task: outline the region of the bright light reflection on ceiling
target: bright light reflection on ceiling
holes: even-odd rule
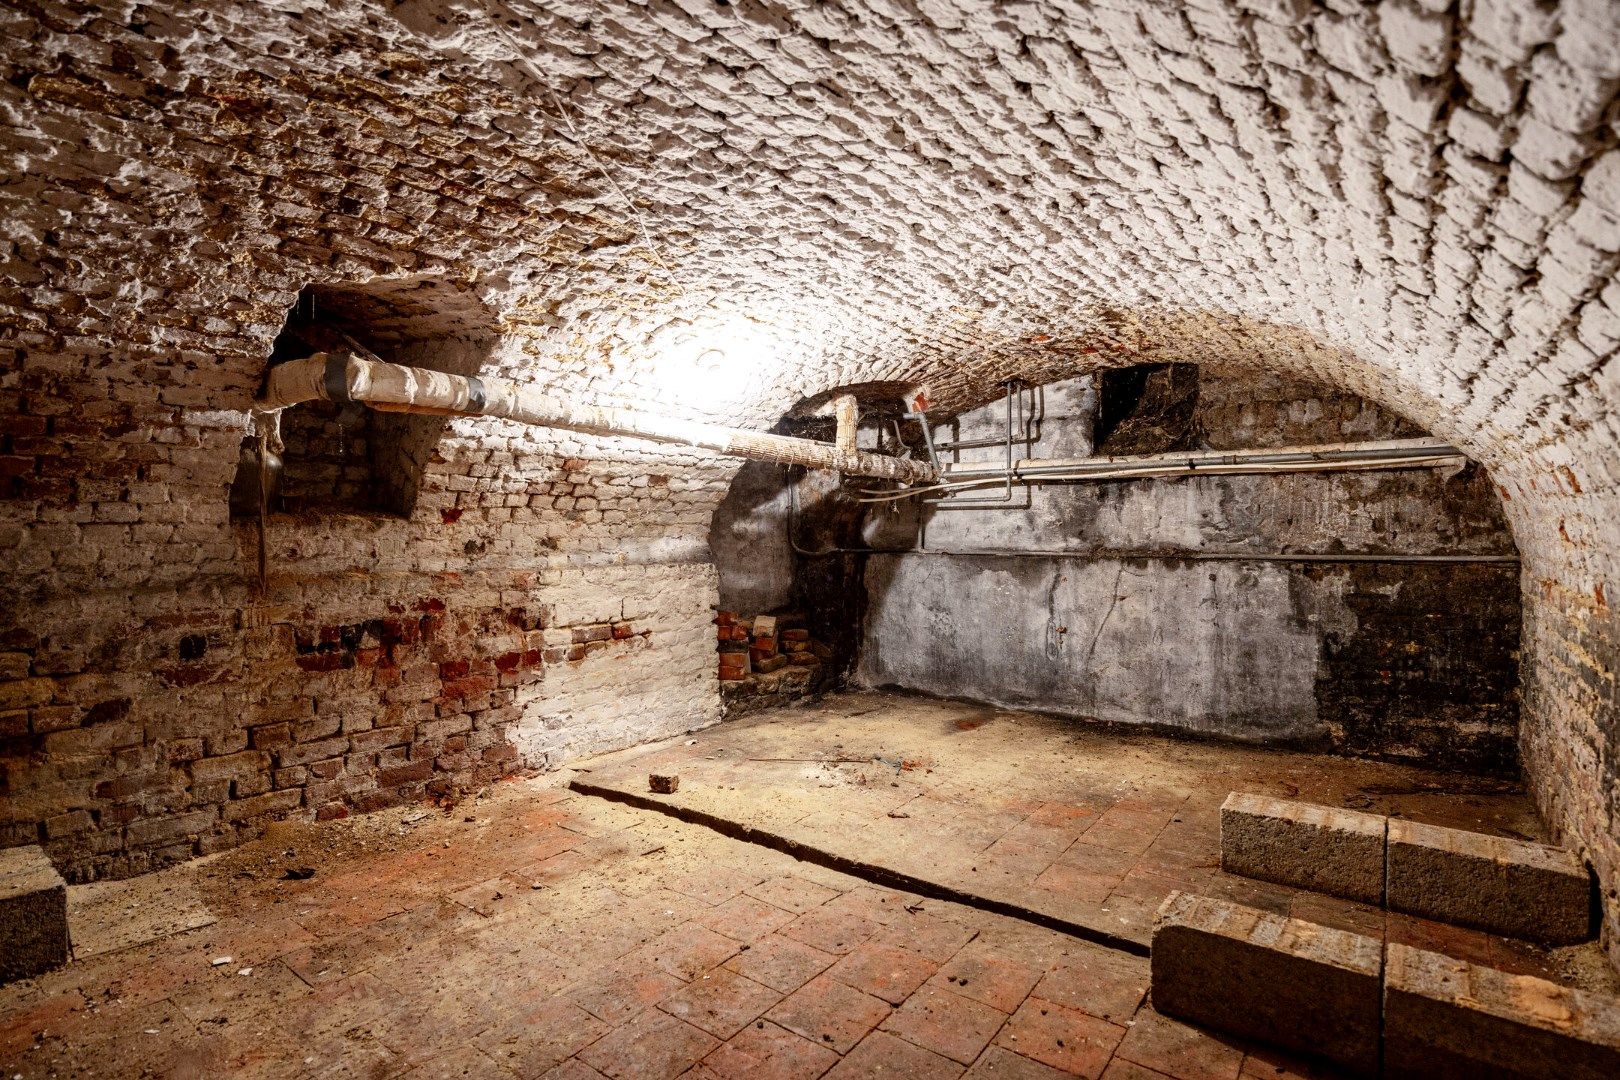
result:
[[[710,411],[746,401],[781,370],[782,358],[781,344],[769,328],[742,317],[673,322],[654,333],[648,340],[644,384],[659,394],[661,400]]]

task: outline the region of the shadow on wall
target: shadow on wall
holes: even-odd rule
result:
[[[817,555],[793,554],[793,588],[786,588],[786,496],[776,472],[741,478],[729,508],[749,507],[746,534],[714,547],[723,589],[769,563],[769,600],[796,605],[856,684],[900,688],[1184,733],[1500,774],[1516,771],[1520,598],[1516,552],[1494,488],[1479,465],[1460,468],[1154,479],[1035,487],[1025,508],[957,510],[857,506],[819,477],[801,485],[796,542]],[[1016,456],[1081,457],[1098,452],[1099,420],[1107,418],[1104,452],[1133,453],[1354,442],[1412,437],[1423,432],[1363,399],[1290,378],[1211,373],[1189,365],[1157,365],[1103,379],[1087,375],[1042,387],[1038,438]],[[994,442],[1007,428],[1002,403],[954,417],[940,436],[968,443]],[[962,458],[999,461],[1003,447],[979,445]]]
[[[424,473],[448,423],[449,417],[379,411],[359,404],[316,401],[294,407],[281,413],[278,448],[269,459],[267,493],[271,511],[376,513],[409,519],[415,509]],[[390,362],[468,376],[482,372],[498,338],[495,315],[464,286],[436,278],[410,278],[342,286],[307,286],[299,295],[269,357],[271,366],[324,351],[370,353]],[[233,517],[252,517],[258,513],[259,477],[256,437],[245,439],[231,493]]]

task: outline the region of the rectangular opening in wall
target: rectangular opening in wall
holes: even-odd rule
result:
[[[380,412],[359,404],[315,401],[282,411],[265,470],[268,510],[298,514],[376,514],[408,518],[414,513],[448,417]],[[271,366],[323,352],[369,354],[394,363],[464,375],[476,375],[486,363],[495,338],[493,315],[466,287],[437,279],[408,279],[344,286],[309,286],[301,292],[269,357]],[[258,512],[259,463],[256,436],[244,440],[231,500],[233,517],[250,517]]]

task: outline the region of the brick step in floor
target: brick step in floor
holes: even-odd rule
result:
[[[1151,999],[1157,1012],[1222,1032],[1315,1056],[1357,1074],[1466,1080],[1486,1076],[1589,1080],[1620,1076],[1620,998],[1562,986],[1530,976],[1513,974],[1428,951],[1280,916],[1220,900],[1177,893],[1159,910],[1152,950]]]
[[[1574,944],[1590,940],[1595,930],[1593,885],[1589,871],[1570,852],[1541,844],[1325,806],[1234,792],[1221,807],[1221,867],[1227,872],[1389,908],[1393,911],[1549,945]]]
[[[39,846],[28,846],[0,850],[0,985],[37,975],[67,963],[70,952],[65,882]]]

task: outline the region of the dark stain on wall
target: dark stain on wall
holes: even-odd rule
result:
[[[1306,576],[1318,579],[1325,573],[1349,573],[1352,585],[1342,593],[1342,602],[1355,616],[1353,632],[1325,636],[1316,682],[1317,718],[1327,725],[1334,750],[1349,754],[1473,772],[1512,774],[1517,772],[1516,736],[1519,708],[1518,668],[1521,625],[1518,568],[1510,564],[1351,564],[1328,571],[1309,567]]]

